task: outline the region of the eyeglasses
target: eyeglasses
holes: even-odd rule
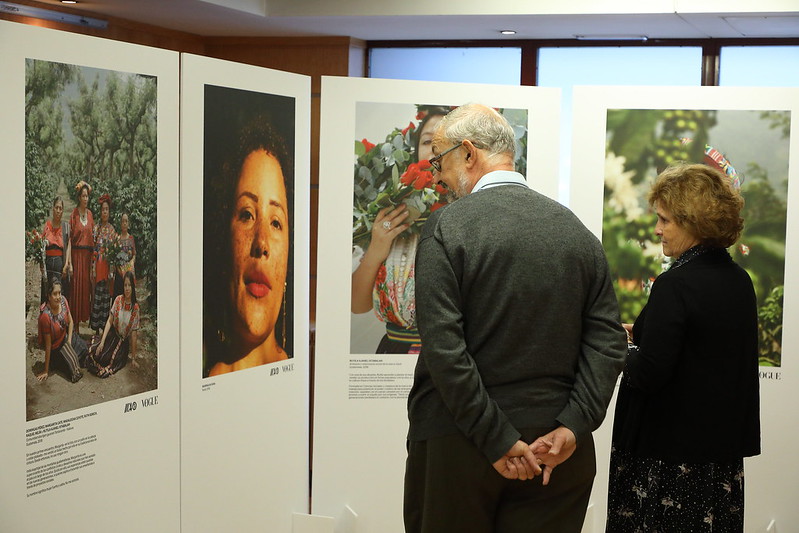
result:
[[[435,171],[439,173],[442,172],[440,161],[446,154],[454,150],[463,146],[463,144],[458,144],[433,157],[429,161],[430,165],[432,166]]]

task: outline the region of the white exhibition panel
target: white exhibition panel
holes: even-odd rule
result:
[[[310,77],[185,54],[182,55],[181,120],[181,353],[181,512],[184,531],[250,531],[291,532],[293,513],[308,513],[308,457],[309,435],[308,333],[310,114]],[[294,346],[292,359],[209,378],[202,378],[203,278],[204,89],[206,85],[291,97],[295,105],[294,246]]]
[[[477,102],[499,108],[528,110],[528,180],[533,188],[552,198],[558,198],[558,141],[560,98],[559,89],[348,78],[323,77],[322,82],[317,307],[315,369],[312,510],[314,514],[336,518],[336,532],[403,532],[402,508],[407,422],[406,403],[416,361],[414,355],[374,355],[374,348],[368,353],[350,353],[351,325],[357,329],[374,314],[354,315],[350,312],[350,284],[352,269],[352,242],[354,141],[362,139],[355,120],[358,103],[410,104],[407,109],[415,109],[412,104],[455,105]],[[405,127],[414,114],[401,113],[395,117],[373,117],[379,125],[370,141],[382,141],[393,127]],[[371,387],[375,394],[363,396],[364,387]],[[368,346],[376,347],[377,341],[369,341]]]
[[[605,158],[607,145],[607,110],[706,110],[789,111],[791,116],[788,152],[787,228],[785,247],[785,292],[783,307],[782,365],[778,367],[761,367],[761,433],[762,455],[745,460],[746,480],[745,531],[766,531],[773,520],[779,531],[799,523],[799,513],[795,501],[799,488],[799,461],[792,448],[799,436],[794,413],[799,406],[799,391],[796,359],[799,334],[793,326],[799,322],[799,225],[797,218],[799,212],[799,129],[796,118],[799,112],[799,89],[768,88],[672,87],[574,87],[574,129],[570,207],[596,235],[601,239]],[[584,532],[603,531],[607,502],[608,463],[615,396],[607,418],[596,434],[598,471],[592,496],[594,521],[585,525]],[[728,153],[739,173],[750,161],[737,161]],[[746,139],[751,132],[743,129],[739,132],[742,146],[753,139]],[[760,164],[774,154],[756,154]],[[676,439],[690,439],[691,435],[675,435]]]
[[[174,531],[179,529],[179,487],[178,288],[178,88],[179,58],[178,53],[13,23],[0,20],[0,95],[5,105],[0,106],[0,150],[4,176],[2,210],[5,227],[0,237],[3,254],[0,265],[3,293],[0,327],[7,364],[0,378],[2,396],[0,449],[4,452],[4,464],[0,478],[0,531],[24,532],[56,527],[62,531],[108,530],[119,531]],[[105,401],[100,394],[93,405],[26,422],[26,378],[32,370],[26,366],[24,299],[25,277],[22,242],[25,206],[25,124],[26,58],[149,76],[157,79],[157,275],[158,281],[157,388],[144,393]],[[39,466],[50,470],[53,480],[26,491],[26,475]],[[26,445],[26,431],[45,430],[45,436]],[[41,385],[44,392],[64,377],[53,374]],[[64,460],[78,469],[61,471],[52,462]],[[52,459],[32,461],[36,453],[49,454]],[[80,383],[66,386],[78,387],[88,382],[86,375]],[[86,463],[79,467],[80,455],[85,453]],[[133,401],[139,406],[137,410],[126,409]],[[119,373],[131,372],[130,364]],[[105,380],[123,379],[119,374]]]

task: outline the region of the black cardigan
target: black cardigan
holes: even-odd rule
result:
[[[748,274],[733,261],[725,249],[712,249],[680,266],[661,274],[654,283],[648,302],[634,324],[633,335],[639,350],[630,349],[619,393],[614,420],[613,439],[615,448],[637,456],[681,462],[723,462],[760,453],[760,442],[757,310],[754,289]]]

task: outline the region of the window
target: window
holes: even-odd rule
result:
[[[561,173],[559,200],[568,205],[571,146],[571,88],[576,85],[613,85],[700,86],[702,81],[703,52],[701,42],[693,41],[681,46],[542,46],[538,45],[537,85],[562,88]],[[370,77],[379,78],[520,85],[522,70],[522,43],[517,41],[518,46],[482,47],[375,47],[370,49]],[[799,87],[799,45],[742,46],[721,46],[719,62],[719,84],[723,86],[766,86]]]
[[[799,46],[726,46],[721,48],[720,63],[720,78],[719,85],[724,86],[799,87]]]
[[[559,200],[567,206],[569,201],[569,183],[571,156],[571,138],[572,120],[571,107],[572,87],[576,85],[672,85],[701,86],[702,48],[698,46],[692,47],[676,47],[631,46],[627,47],[580,47],[540,48],[538,59],[538,86],[560,87],[562,91],[562,116],[560,142],[560,179]]]
[[[441,81],[519,85],[521,78],[521,47],[462,48],[371,48],[369,60],[369,77],[374,78],[403,79],[429,81]]]

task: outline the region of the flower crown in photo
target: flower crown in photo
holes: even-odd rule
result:
[[[75,195],[77,196],[79,195],[81,190],[84,186],[88,188],[88,193],[91,194],[93,189],[89,183],[83,180],[80,180],[75,186]]]

